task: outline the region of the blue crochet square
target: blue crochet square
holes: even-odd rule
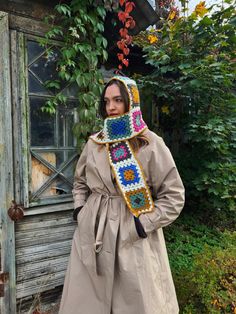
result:
[[[131,204],[134,209],[139,209],[145,206],[147,202],[145,197],[144,193],[140,192],[134,195],[130,195],[130,200]]]
[[[118,172],[121,182],[124,186],[127,186],[131,184],[135,184],[140,182],[140,178],[141,179],[137,169],[136,165],[132,164],[132,165],[120,167],[118,170]]]
[[[127,137],[131,136],[132,133],[130,125],[129,116],[123,116],[123,117],[116,120],[117,119],[112,119],[107,121],[107,126],[108,138],[111,139],[122,139],[123,137]]]

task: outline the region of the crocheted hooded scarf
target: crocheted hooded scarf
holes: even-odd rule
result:
[[[92,140],[99,144],[105,144],[106,146],[109,161],[117,182],[119,188],[129,209],[134,216],[138,217],[140,214],[153,211],[154,206],[151,194],[146,182],[146,179],[141,165],[137,159],[133,150],[129,142],[130,139],[142,133],[147,127],[146,123],[144,122],[140,108],[140,102],[139,93],[135,81],[127,77],[115,76],[110,80],[117,80],[124,84],[129,97],[129,111],[121,115],[119,115],[108,117],[104,120],[104,126],[102,130],[91,137]]]

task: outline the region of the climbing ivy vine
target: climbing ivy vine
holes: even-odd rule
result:
[[[78,145],[78,149],[81,150],[89,134],[99,130],[101,122],[97,117],[97,111],[99,102],[99,98],[103,87],[103,78],[101,74],[98,70],[99,65],[107,60],[108,55],[106,50],[107,44],[107,40],[103,37],[104,27],[104,20],[107,12],[104,8],[103,1],[79,0],[75,0],[67,4],[58,4],[55,8],[55,15],[47,16],[47,23],[51,26],[44,39],[39,40],[42,46],[47,47],[49,56],[51,52],[50,44],[51,40],[59,39],[63,41],[63,45],[57,48],[60,50],[60,56],[57,65],[59,80],[47,81],[47,88],[52,88],[58,91],[53,98],[49,99],[45,104],[42,110],[50,114],[56,113],[56,107],[60,104],[66,105],[67,99],[60,91],[61,82],[76,83],[78,90],[78,121],[74,126],[74,132],[77,138]]]

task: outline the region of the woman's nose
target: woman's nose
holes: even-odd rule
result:
[[[115,109],[115,103],[112,101],[110,101],[108,107],[110,110]]]

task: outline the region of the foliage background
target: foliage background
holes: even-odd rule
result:
[[[157,28],[150,29],[136,36],[134,42],[143,48],[146,62],[154,68],[148,76],[135,75],[141,88],[145,107],[152,105],[151,110],[157,121],[149,121],[150,127],[158,134],[162,136],[173,153],[186,189],[186,203],[183,213],[176,223],[166,228],[165,233],[171,266],[180,307],[180,314],[236,313],[236,261],[235,238],[236,217],[235,213],[236,185],[236,166],[235,162],[236,150],[235,53],[236,38],[235,33],[235,4],[228,0],[224,6],[214,6],[206,9],[204,2],[200,2],[191,15],[179,16],[175,10],[170,10],[167,18],[160,21]],[[182,2],[184,10],[187,6],[186,2]]]
[[[138,78],[145,98],[155,102],[159,116],[159,124],[156,131],[170,139],[169,143],[175,156],[186,187],[188,204],[193,208],[227,210],[235,210],[236,188],[235,174],[236,168],[235,164],[236,148],[236,107],[234,86],[235,80],[235,45],[236,41],[235,30],[235,10],[233,4],[224,9],[219,9],[212,13],[201,4],[190,16],[176,18],[170,13],[169,18],[163,23],[163,27],[137,36],[135,43],[143,47],[147,63],[153,66],[152,74]]]

